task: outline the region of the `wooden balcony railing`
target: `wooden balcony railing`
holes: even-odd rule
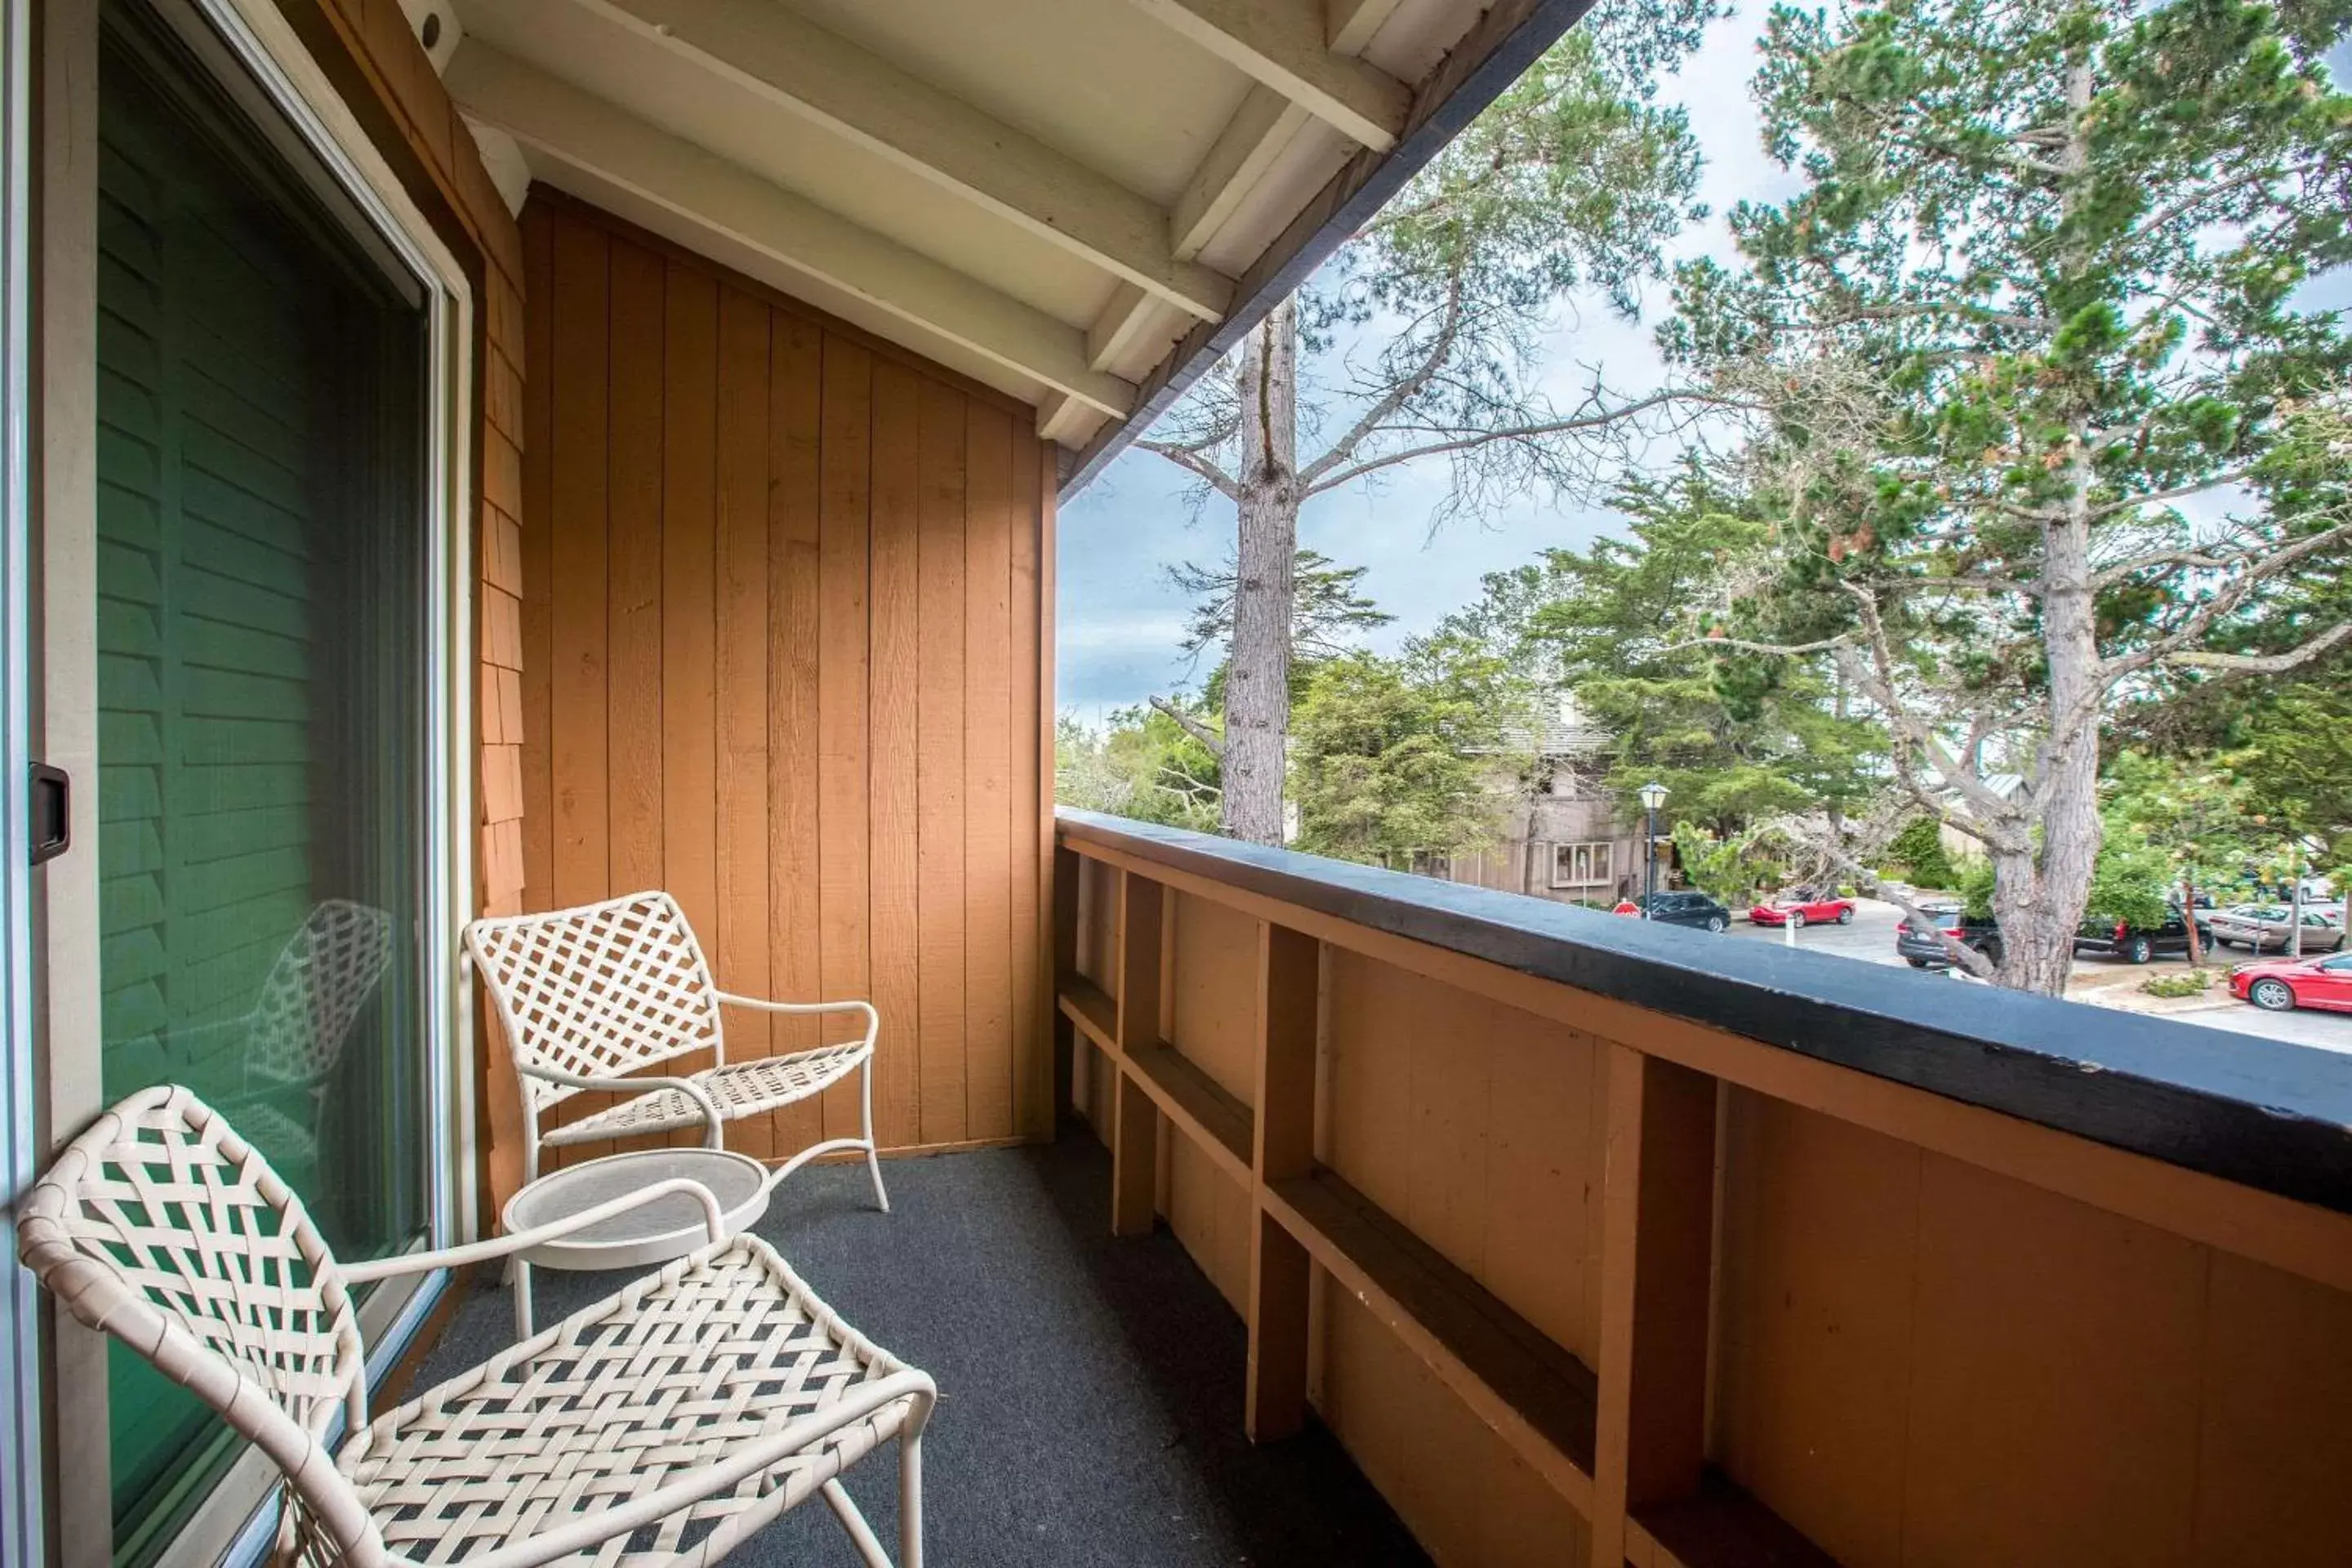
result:
[[[2352,1542],[2352,1057],[2078,1006],[1080,813],[1062,813],[1054,886],[1064,1098],[1113,1148],[1113,1228],[1131,1235],[1164,1218],[1248,1323],[1247,1429],[1277,1439],[1317,1411],[1442,1563],[1821,1564],[2347,1563]]]

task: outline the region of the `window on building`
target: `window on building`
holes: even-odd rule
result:
[[[1612,883],[1613,876],[1612,843],[1602,842],[1559,843],[1553,845],[1553,867],[1551,885],[1556,888],[1581,888]]]

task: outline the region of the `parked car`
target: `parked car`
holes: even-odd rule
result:
[[[1850,925],[1855,914],[1854,900],[1836,896],[1824,896],[1809,889],[1800,889],[1781,897],[1754,905],[1748,914],[1753,924],[1779,926],[1788,922],[1801,929],[1809,924],[1832,922]]]
[[[2283,1012],[2299,1007],[2352,1012],[2352,953],[2315,958],[2260,961],[2235,966],[2229,976],[2230,994],[2265,1010]]]
[[[2293,911],[2285,905],[2242,905],[2214,914],[2210,921],[2214,942],[2223,946],[2242,946],[2259,952],[2287,952],[2293,926]],[[2346,937],[2336,910],[2307,908],[2302,911],[2301,946],[2305,953],[2335,952],[2342,947]]]
[[[2124,921],[2095,919],[2086,920],[2079,928],[2074,942],[2074,953],[2121,958],[2137,964],[2145,964],[2160,956],[2188,957],[2190,949],[2189,926],[2177,907],[2169,910],[2162,924],[2153,927],[2135,926]],[[2200,915],[2197,922],[2200,942],[2209,945],[2216,939],[2208,921]]]
[[[1937,931],[1916,927],[1908,916],[1896,927],[1896,950],[1914,969],[1949,968],[1955,963],[1948,948],[1937,931],[1948,932],[1996,964],[2001,961],[2002,946],[1999,926],[1989,917],[1968,917],[1961,905],[1946,903],[1923,906],[1920,912],[1935,921]]]
[[[1694,890],[1654,893],[1632,900],[1638,909],[1645,909],[1652,921],[1721,932],[1728,928],[1731,912],[1728,908],[1705,893]]]

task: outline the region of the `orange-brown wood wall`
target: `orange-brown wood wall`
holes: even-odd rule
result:
[[[1049,458],[1030,411],[576,202],[534,192],[523,219],[531,377],[525,395],[522,836],[528,907],[556,909],[657,885],[679,899],[726,990],[793,999],[867,997],[881,1013],[874,1085],[877,1135],[886,1147],[940,1146],[1042,1134],[1049,1128],[1050,1064],[1043,1041],[1039,882],[1047,831],[1041,786],[1041,573],[1051,508]],[[775,1159],[858,1127],[855,1080],[769,1120],[730,1126],[729,1146]],[[727,1022],[730,1058],[814,1046],[806,1023],[732,1013]]]

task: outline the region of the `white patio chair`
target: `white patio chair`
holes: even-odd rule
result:
[[[878,1018],[867,1002],[786,1003],[721,992],[683,911],[667,892],[652,890],[548,913],[476,920],[464,932],[470,958],[485,978],[520,1078],[525,1121],[525,1180],[538,1176],[539,1147],[656,1133],[701,1124],[709,1148],[722,1147],[721,1123],[793,1105],[862,1068],[862,1138],[835,1138],[811,1145],[777,1168],[777,1182],[812,1158],[836,1150],[863,1150],[878,1206],[888,1209],[873,1135],[871,1062]],[[858,1014],[866,1020],[861,1039],[733,1063],[726,1059],[721,1004],[787,1016]],[[631,1100],[543,1134],[538,1119],[552,1106],[583,1090],[630,1094]],[[715,1065],[682,1077],[635,1076],[644,1068],[705,1048],[712,1050]]]
[[[372,1280],[498,1258],[664,1196],[695,1196],[714,1238],[723,1223],[709,1192],[686,1181],[661,1183],[537,1230],[435,1252],[340,1267],[298,1199],[253,1148],[184,1087],[134,1093],[71,1142],[18,1208],[19,1247],[32,1272],[79,1321],[114,1337],[196,1394],[268,1456],[288,1481],[278,1541],[281,1557],[319,1568],[467,1563],[472,1568],[518,1568],[555,1562],[673,1568],[712,1563],[812,1492],[823,1495],[871,1568],[890,1568],[889,1558],[838,1480],[849,1467],[895,1436],[901,1449],[901,1568],[920,1568],[920,1438],[936,1396],[932,1379],[872,1344],[818,1300],[770,1247],[749,1235],[713,1243],[370,1422],[352,1288]]]

